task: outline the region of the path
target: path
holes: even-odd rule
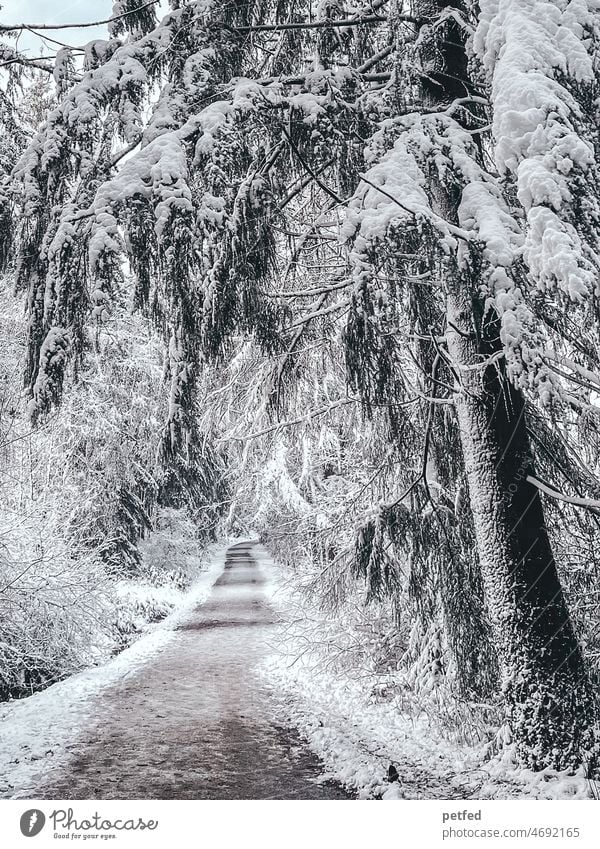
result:
[[[347,799],[338,785],[318,783],[322,765],[293,730],[274,725],[269,694],[262,684],[256,669],[275,630],[274,612],[262,592],[266,579],[251,554],[250,542],[230,547],[222,575],[217,580],[208,601],[196,609],[179,629],[176,638],[155,658],[97,698],[95,723],[71,750],[73,757],[67,769],[38,789],[39,798],[72,799]]]

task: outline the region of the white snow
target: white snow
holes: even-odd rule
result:
[[[416,700],[400,687],[402,672],[375,675],[370,669],[345,671],[331,660],[337,641],[341,642],[346,629],[345,623],[311,605],[306,597],[298,594],[298,582],[275,563],[264,548],[256,547],[253,552],[271,576],[271,600],[288,626],[283,628],[272,654],[264,664],[263,671],[281,715],[281,721],[293,723],[324,763],[327,778],[335,779],[356,792],[359,798],[411,799],[590,799],[598,792],[581,772],[573,776],[548,770],[536,773],[519,767],[510,746],[494,757],[489,757],[490,744],[481,739],[465,742],[465,717],[457,710],[448,717],[453,726],[445,727],[435,719],[436,710],[427,711],[427,700],[415,711]],[[390,763],[396,767],[400,777],[398,782],[388,783],[386,776]],[[440,700],[436,709],[442,708],[443,694],[432,691],[432,698]]]
[[[208,552],[204,570],[184,598],[184,602],[166,618],[151,628],[135,643],[104,665],[86,670],[54,685],[43,691],[25,699],[0,705],[0,795],[10,799],[27,797],[28,789],[35,784],[34,778],[50,766],[54,767],[68,758],[70,744],[85,728],[92,711],[93,700],[100,692],[136,670],[148,660],[165,648],[174,637],[175,629],[191,610],[207,598],[214,582],[222,571],[226,547],[213,546]]]
[[[594,163],[593,129],[586,129],[580,107],[572,91],[575,86],[584,87],[594,82],[595,73],[588,35],[594,25],[593,14],[599,7],[598,0],[482,0],[479,23],[474,38],[474,48],[489,78],[493,111],[493,133],[495,161],[500,175],[511,175],[516,179],[517,196],[528,218],[524,256],[536,285],[543,290],[557,287],[573,301],[580,301],[593,292],[596,284],[598,258],[593,263],[570,221],[575,182],[589,173]]]
[[[368,669],[347,671],[332,663],[330,650],[345,626],[302,599],[300,613],[294,584],[263,547],[257,546],[252,551],[269,580],[262,590],[283,620],[271,643],[271,653],[262,666],[262,676],[271,693],[274,723],[294,725],[325,764],[321,780],[334,779],[356,792],[359,798],[408,799],[588,799],[598,792],[580,772],[574,776],[547,770],[537,773],[519,768],[510,747],[503,749],[501,756],[485,757],[490,745],[481,739],[468,744],[461,737],[461,716],[455,715],[456,728],[445,729],[428,713],[425,701],[417,712],[408,694],[397,688],[402,673],[375,674]],[[68,765],[69,753],[97,717],[97,696],[108,688],[137,670],[172,643],[176,628],[196,606],[206,600],[218,575],[222,572],[226,548],[213,547],[205,570],[177,609],[136,643],[104,665],[82,672],[27,699],[0,706],[0,795],[6,798],[27,798],[48,768]],[[398,770],[399,780],[390,784],[386,778],[390,763]],[[322,640],[315,640],[315,626]]]

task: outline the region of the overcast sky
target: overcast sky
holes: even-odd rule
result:
[[[111,0],[49,0],[0,0],[0,20],[3,24],[12,23],[70,23],[89,22],[106,19],[110,16],[113,4]],[[107,36],[106,27],[77,30],[59,30],[45,33],[50,36],[73,45],[83,44],[95,38],[102,38]],[[29,56],[39,55],[41,47],[40,39],[28,33],[23,33],[19,39],[19,47],[26,50]],[[49,42],[45,52],[57,48]]]
[[[0,20],[3,24],[18,23],[75,23],[106,19],[111,15],[112,0],[38,0],[0,0]],[[78,30],[61,30],[46,32],[48,36],[74,45],[83,44],[95,38],[106,37],[107,32],[105,27]],[[41,55],[41,40],[30,33],[22,33],[17,44],[30,56]],[[46,53],[58,48],[50,42],[47,42]]]

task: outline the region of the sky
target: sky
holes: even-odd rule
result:
[[[112,0],[48,0],[0,0],[0,20],[1,24],[20,23],[75,23],[106,19],[110,16],[112,8]],[[83,44],[95,38],[105,38],[107,34],[106,27],[78,30],[59,30],[47,32],[47,36],[75,45]],[[25,32],[19,37],[18,46],[30,57],[42,55],[42,41],[32,34]],[[50,42],[46,42],[45,54],[58,48]],[[14,45],[14,40],[9,42]]]
[[[0,20],[1,24],[20,23],[45,23],[49,24],[89,22],[106,19],[111,15],[113,0],[40,0],[0,0]],[[99,28],[71,29],[51,31],[45,35],[73,45],[82,45],[95,38],[106,38],[108,29],[104,26]],[[24,32],[19,38],[18,46],[30,57],[41,55],[42,43],[40,38],[30,33]],[[50,42],[47,42],[46,54],[58,48]]]

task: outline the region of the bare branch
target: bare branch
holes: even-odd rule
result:
[[[344,27],[359,26],[365,24],[374,24],[387,21],[387,16],[375,15],[372,15],[361,18],[348,18],[341,20],[328,19],[314,22],[298,22],[269,24],[250,26],[230,27],[224,23],[223,25],[238,32],[253,32],[318,29],[333,27]],[[400,20],[405,19],[413,24],[419,22],[410,16],[401,16]]]
[[[343,281],[335,283],[322,287],[304,290],[290,291],[279,291],[272,293],[270,293],[272,297],[291,298],[301,298],[315,296],[324,294],[328,294],[336,290],[347,288],[352,285],[354,281],[351,279],[344,279]]]
[[[388,45],[357,68],[357,72],[361,74],[365,73],[391,54],[393,49],[393,45]]]
[[[343,204],[344,202],[325,182],[321,180],[316,172],[310,167],[287,131],[284,128],[282,131],[289,143],[294,153],[305,169],[322,189],[334,200],[339,204]]]
[[[289,327],[292,329],[299,327],[317,318],[321,318],[341,310],[347,309],[351,303],[350,299],[346,299],[335,303],[324,309],[317,309],[304,317],[293,322]]]
[[[342,406],[354,403],[358,403],[358,399],[347,397],[334,402],[326,407],[313,411],[308,411],[307,413],[296,419],[285,422],[279,422],[272,426],[261,431],[242,436],[231,436],[222,438],[219,442],[235,441],[244,442],[258,438],[278,431],[282,429],[303,423],[324,415]]]
[[[0,24],[0,32],[10,32],[20,30],[52,30],[75,29],[92,28],[108,24],[136,13],[159,3],[161,0],[151,0],[140,7],[120,14],[107,19],[92,22],[61,24],[24,24],[26,23],[8,25],[4,24]]]
[[[276,386],[276,405],[279,406],[281,394],[283,377],[287,362],[294,352],[308,325],[303,323],[296,332],[283,358],[280,363],[277,371]],[[329,294],[324,293],[321,297],[317,305],[317,309],[321,309]]]
[[[600,512],[600,501],[598,500],[566,495],[563,494],[544,483],[532,475],[528,475],[525,480],[547,495],[558,500],[578,506],[585,507],[592,510]]]

